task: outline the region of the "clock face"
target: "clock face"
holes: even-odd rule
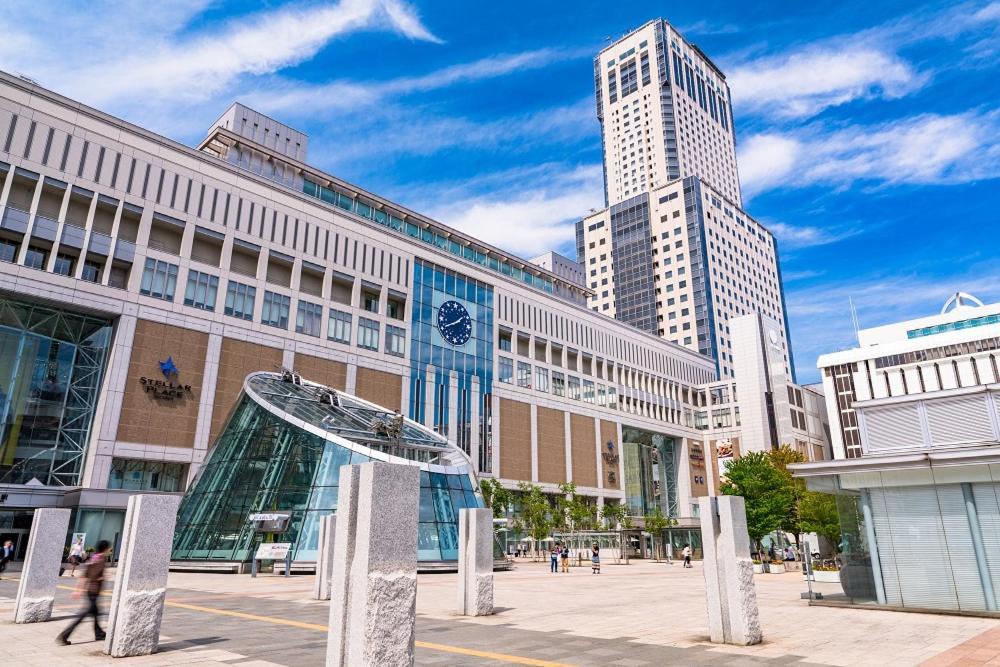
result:
[[[450,299],[441,305],[438,312],[437,327],[442,337],[451,344],[456,346],[463,345],[470,339],[472,332],[472,319],[467,310],[461,303]]]

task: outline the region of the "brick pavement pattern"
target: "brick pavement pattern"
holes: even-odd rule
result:
[[[639,667],[647,665],[904,665],[985,665],[1000,652],[997,620],[989,619],[808,606],[798,595],[805,587],[800,574],[758,575],[756,583],[766,643],[751,647],[713,645],[708,642],[703,576],[698,566],[689,570],[665,563],[637,562],[627,566],[608,563],[596,577],[586,568],[574,568],[570,574],[548,574],[548,563],[519,563],[516,571],[496,574],[496,616],[458,617],[454,609],[456,574],[432,574],[419,576],[416,663],[420,665],[527,665],[558,667],[565,665]],[[16,581],[0,580],[0,660],[20,666],[79,665],[238,665],[242,667],[317,667],[323,664],[328,603],[311,599],[312,578],[171,573],[159,654],[129,659],[108,659],[82,626],[74,637],[82,643],[57,648],[54,639],[78,604],[64,588],[59,590],[53,622],[16,627],[11,621]],[[819,585],[828,594],[836,593],[837,585]]]

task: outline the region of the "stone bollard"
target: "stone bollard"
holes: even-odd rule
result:
[[[49,621],[51,615],[71,513],[70,509],[41,508],[34,511],[26,556],[18,588],[15,606],[15,623],[32,623]]]
[[[130,496],[124,523],[113,595],[108,617],[106,642],[104,652],[113,657],[128,657],[152,654],[157,650],[165,598],[171,550],[180,496],[142,494]]]
[[[459,509],[458,601],[458,614],[472,616],[493,615],[493,519],[491,509]]]
[[[331,600],[331,587],[333,556],[336,532],[336,514],[331,514],[320,517],[316,573],[313,594],[315,600]]]
[[[419,467],[371,461],[371,463],[341,467],[336,522],[336,535],[333,556],[332,598],[330,610],[326,665],[339,667],[397,667],[414,665],[417,545],[417,525],[419,513]]]
[[[705,576],[710,637],[712,642],[741,645],[757,644],[763,641],[753,576],[753,567],[749,549],[750,541],[747,531],[744,498],[737,496],[700,497],[700,507],[703,553],[703,571]]]

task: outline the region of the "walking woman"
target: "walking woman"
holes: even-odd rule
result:
[[[73,620],[57,638],[56,643],[63,645],[70,645],[69,638],[75,628],[89,615],[93,615],[95,640],[99,641],[105,639],[105,633],[101,628],[99,622],[99,607],[98,602],[103,584],[107,555],[110,550],[110,543],[106,540],[101,540],[97,545],[97,550],[88,562],[83,578],[79,580],[78,587],[73,596],[78,597],[81,593],[85,594],[87,601],[86,606],[75,616]]]
[[[592,548],[591,560],[592,566],[592,574],[600,574],[600,562],[599,547],[597,543],[593,543]]]

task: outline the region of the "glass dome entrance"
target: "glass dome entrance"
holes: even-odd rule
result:
[[[292,542],[294,561],[315,561],[320,517],[336,510],[340,466],[377,460],[421,467],[418,558],[423,562],[455,561],[458,547],[457,516],[459,508],[483,506],[472,469],[465,454],[432,431],[393,412],[360,399],[302,379],[292,373],[255,373],[246,378],[242,393],[226,425],[181,504],[172,559],[248,562],[262,536],[255,534],[249,518],[253,513],[290,513],[290,529],[273,541]]]

